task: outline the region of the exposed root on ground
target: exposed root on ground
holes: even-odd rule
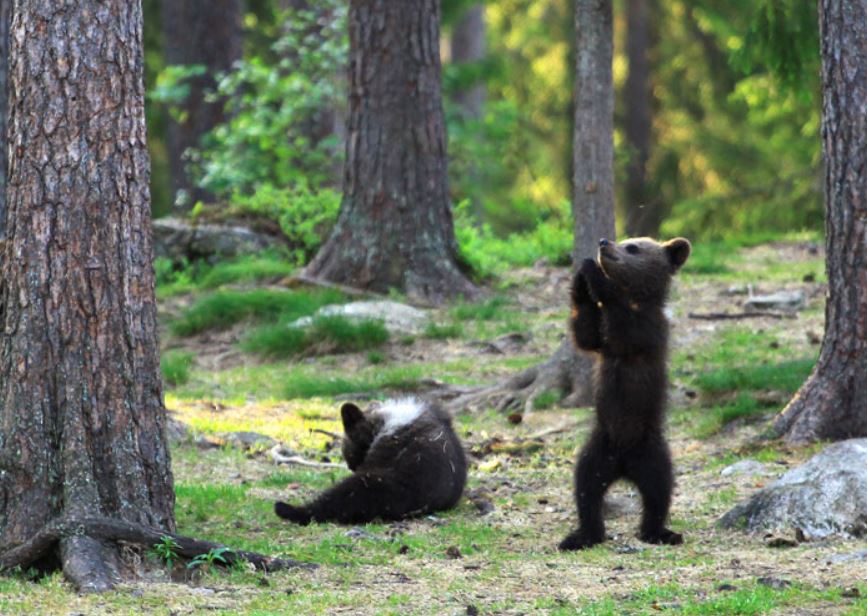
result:
[[[566,339],[554,354],[544,362],[526,369],[497,384],[464,392],[447,402],[447,408],[453,413],[466,410],[473,411],[492,408],[499,412],[516,412],[526,415],[531,413],[539,396],[552,391],[559,391],[562,397],[559,402],[562,406],[585,406],[591,404],[591,386],[592,360],[589,356],[576,353],[570,341]]]
[[[109,590],[120,580],[117,552],[110,544],[120,542],[139,545],[149,548],[161,543],[168,537],[175,542],[174,554],[181,558],[188,559],[217,550],[225,550],[220,554],[227,566],[241,561],[250,563],[257,569],[270,572],[297,567],[314,569],[314,565],[293,560],[270,557],[258,553],[231,549],[219,543],[200,540],[155,529],[139,524],[111,518],[95,517],[91,518],[60,518],[46,525],[29,539],[21,544],[0,550],[0,571],[8,571],[17,567],[26,568],[51,555],[52,551],[59,547],[60,562],[65,575],[80,592],[100,592]]]

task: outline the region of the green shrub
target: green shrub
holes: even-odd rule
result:
[[[322,316],[314,318],[312,323],[308,328],[295,327],[283,320],[276,324],[263,326],[256,329],[244,341],[243,346],[246,350],[274,357],[286,357],[311,352],[324,353],[361,351],[379,346],[387,342],[389,336],[387,330],[381,321],[367,320],[357,322],[342,316]]]
[[[243,319],[276,320],[281,317],[285,321],[289,321],[312,314],[321,306],[346,301],[341,294],[331,290],[311,292],[291,291],[254,290],[250,291],[219,291],[201,299],[192,306],[177,320],[170,325],[173,334],[183,336],[193,335],[209,329],[225,329]]]
[[[806,379],[815,364],[815,359],[807,359],[789,360],[774,364],[769,364],[746,367],[742,366],[721,368],[698,375],[695,380],[696,386],[705,392],[717,394],[732,391],[739,391],[773,390],[788,393],[794,393]]]
[[[265,279],[273,279],[291,276],[297,270],[294,265],[276,256],[251,256],[219,263],[210,268],[201,275],[198,281],[198,286],[205,289],[211,289],[230,284],[259,281]]]
[[[454,319],[461,321],[475,320],[488,321],[493,320],[502,316],[502,307],[506,305],[507,301],[504,297],[495,297],[479,303],[462,303],[455,306],[451,309],[451,313]]]
[[[439,340],[451,338],[457,338],[463,335],[463,328],[459,323],[443,324],[439,324],[431,322],[425,328],[423,334],[425,338]]]
[[[160,360],[160,366],[164,382],[170,386],[176,386],[186,384],[189,380],[189,373],[193,358],[193,353],[175,350],[171,350],[164,353]]]

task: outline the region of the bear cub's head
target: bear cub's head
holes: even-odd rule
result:
[[[344,458],[350,470],[354,471],[363,463],[374,440],[383,427],[383,420],[375,414],[365,414],[359,407],[352,403],[345,403],[341,408],[341,417],[344,428],[344,435],[342,448]]]
[[[604,239],[600,240],[597,261],[605,275],[623,289],[627,296],[636,301],[664,303],[667,294],[671,278],[687,260],[691,251],[690,242],[683,238],[677,238],[661,243],[650,238],[642,237],[615,242]]]

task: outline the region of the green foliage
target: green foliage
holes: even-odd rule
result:
[[[305,371],[294,371],[287,375],[284,381],[283,393],[286,398],[306,398],[320,396],[336,396],[341,394],[379,392],[384,390],[397,391],[412,391],[418,389],[421,380],[429,375],[424,373],[423,366],[414,365],[388,366],[371,372],[357,373],[351,376],[345,373],[341,375],[316,373]]]
[[[216,94],[227,101],[225,107],[229,120],[213,130],[194,159],[194,171],[202,187],[218,196],[252,194],[262,186],[318,188],[331,177],[342,152],[331,137],[320,138],[310,130],[328,110],[340,110],[345,100],[345,84],[339,77],[347,63],[348,42],[346,26],[346,5],[338,0],[320,0],[314,10],[291,11],[281,19],[284,31],[267,56],[258,55],[244,59],[219,80]]]
[[[206,568],[210,568],[216,565],[227,565],[226,555],[231,553],[231,549],[227,547],[223,546],[218,548],[211,548],[207,553],[196,555],[187,565],[188,570],[202,567]]]
[[[501,296],[497,296],[483,301],[479,303],[461,303],[454,306],[450,311],[453,318],[459,321],[478,320],[488,321],[501,317],[502,308],[507,304],[507,299]]]
[[[164,382],[170,386],[176,386],[186,384],[189,380],[189,374],[194,354],[187,352],[175,350],[171,350],[164,353],[161,357],[160,362],[160,366]]]
[[[171,569],[178,558],[177,552],[181,548],[171,536],[163,536],[160,542],[153,545],[152,552],[159,558],[164,561],[167,567]]]
[[[298,264],[304,264],[313,256],[330,232],[336,220],[340,207],[341,195],[333,190],[325,188],[315,191],[302,182],[289,188],[279,189],[270,184],[264,184],[251,194],[235,193],[230,207],[223,210],[223,215],[229,217],[261,216],[277,223],[284,236],[288,239],[294,260]]]
[[[815,358],[789,360],[777,363],[752,366],[727,367],[700,374],[695,379],[696,385],[703,391],[714,394],[733,391],[773,390],[788,393],[794,393],[809,375],[815,364]]]
[[[171,333],[181,336],[190,336],[209,329],[225,329],[244,319],[275,320],[281,317],[285,320],[292,320],[312,314],[319,308],[327,304],[340,303],[345,301],[342,295],[334,291],[275,291],[262,289],[247,291],[218,291],[199,300],[184,312],[182,316],[171,324]]]
[[[460,338],[463,334],[463,327],[458,323],[440,324],[432,322],[425,327],[423,334],[425,338],[437,340],[442,340],[452,338]]]
[[[753,396],[748,393],[744,392],[738,395],[734,402],[728,404],[698,409],[692,412],[698,415],[694,428],[695,436],[699,438],[707,438],[717,433],[730,423],[738,419],[751,416],[764,411],[768,408],[760,405]]]
[[[259,256],[247,256],[229,261],[222,261],[202,273],[198,281],[198,286],[203,289],[211,289],[230,284],[241,283],[249,283],[269,279],[277,279],[295,274],[296,267],[292,264],[277,257]]]
[[[263,326],[256,329],[245,339],[243,346],[246,350],[273,357],[287,357],[314,351],[321,353],[348,352],[364,350],[379,346],[388,341],[389,333],[381,321],[375,320],[355,321],[342,316],[315,316],[311,325],[305,328],[292,326],[288,323],[293,319],[282,320],[276,324]]]

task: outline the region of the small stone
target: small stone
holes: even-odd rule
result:
[[[844,589],[841,593],[841,597],[846,598],[861,598],[861,593],[858,587],[854,587]]]
[[[786,537],[776,536],[772,536],[766,541],[765,546],[772,548],[786,548],[795,547],[799,544],[796,540]]]
[[[802,280],[806,283],[812,283],[816,281],[816,275],[811,272],[804,275]]]
[[[480,612],[479,611],[479,610],[476,606],[472,605],[468,605],[466,608],[466,612],[467,616],[478,616]]]
[[[757,583],[770,588],[774,590],[781,590],[790,586],[791,586],[791,582],[781,579],[773,577],[768,576],[766,577],[761,577],[757,579]]]
[[[399,547],[398,552],[399,554],[404,555],[408,553],[409,553],[410,549],[408,545],[404,544],[403,544]]]
[[[446,555],[451,559],[458,559],[462,558],[462,554],[460,550],[457,546],[449,546],[446,551]]]
[[[523,414],[519,412],[515,412],[510,414],[509,414],[507,418],[508,422],[514,425],[517,425],[523,422]]]
[[[144,595],[144,591],[140,588],[136,588],[131,592],[131,596],[136,598],[140,598]]]
[[[715,588],[719,591],[724,592],[733,591],[737,590],[736,586],[733,585],[728,583],[723,583],[719,585]]]

